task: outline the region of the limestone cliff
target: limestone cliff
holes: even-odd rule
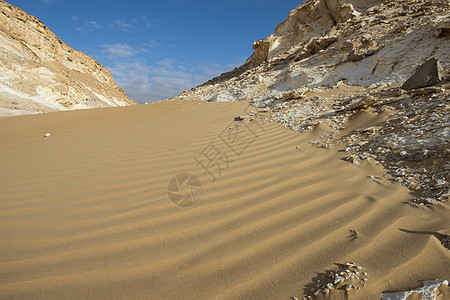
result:
[[[450,6],[448,0],[414,0],[410,1],[396,0],[307,0],[289,13],[287,19],[275,28],[275,33],[264,39],[255,42],[253,46],[254,52],[244,65],[228,73],[223,74],[192,90],[183,93],[179,96],[184,99],[201,99],[213,101],[239,101],[251,98],[254,102],[269,103],[281,97],[284,92],[297,89],[307,90],[343,82],[355,86],[387,86],[395,84],[401,85],[414,71],[416,67],[432,56],[439,60],[445,69],[450,69],[450,41],[448,37],[450,17]]]
[[[109,70],[87,55],[73,49],[58,38],[44,23],[20,9],[0,0],[0,116],[6,116],[40,112],[113,106],[121,106],[135,104],[114,81]]]
[[[290,12],[286,20],[277,26],[274,34],[262,40],[255,42],[253,48],[255,52],[250,59],[253,65],[256,66],[263,62],[274,58],[286,51],[291,51],[299,46],[306,43],[313,38],[317,38],[326,34],[332,27],[345,22],[359,16],[372,6],[378,5],[383,1],[379,0],[368,0],[364,1],[352,0],[317,0],[313,1],[309,1]]]

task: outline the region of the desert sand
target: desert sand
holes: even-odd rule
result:
[[[352,281],[353,289],[337,289],[319,299],[381,299],[381,292],[419,287],[421,280],[448,279],[450,254],[439,240],[439,234],[450,234],[449,205],[444,203],[428,208],[417,208],[406,203],[414,197],[408,189],[383,177],[383,169],[376,164],[364,161],[358,167],[341,159],[346,155],[338,145],[324,150],[311,142],[329,129],[320,125],[310,132],[294,133],[274,122],[234,121],[235,117],[251,110],[246,103],[222,103],[167,101],[147,105],[49,113],[0,119],[0,299],[287,299],[310,295],[317,281],[340,264],[353,261],[367,280]],[[171,202],[167,191],[170,180],[179,173],[191,173],[200,180],[202,189],[194,204],[181,207]],[[361,111],[351,120],[347,130],[372,126],[383,120],[384,115]],[[197,161],[214,155],[220,158],[208,174]],[[438,292],[440,300],[449,295],[450,287],[442,286]]]

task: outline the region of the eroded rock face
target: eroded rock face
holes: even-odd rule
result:
[[[343,1],[308,0],[290,13],[286,21],[279,25],[273,35],[256,43],[255,52],[244,65],[209,81],[203,85],[181,94],[177,98],[187,100],[230,101],[248,101],[259,112],[251,118],[278,122],[294,131],[301,132],[311,130],[321,124],[330,130],[316,142],[322,148],[345,146],[346,160],[356,165],[365,160],[382,165],[386,171],[385,178],[373,179],[399,182],[413,191],[416,198],[409,203],[418,207],[427,207],[448,201],[450,197],[450,169],[449,118],[450,84],[448,80],[439,81],[450,69],[450,37],[449,33],[450,2],[437,0]],[[353,115],[362,113],[383,118],[376,126],[353,129],[348,133]],[[426,65],[430,75],[418,80],[422,88],[406,90],[400,88],[416,71],[418,67],[433,58]],[[426,70],[420,69],[418,73],[424,75]]]
[[[332,86],[341,81],[353,86],[373,87],[401,85],[414,74],[416,68],[432,57],[439,60],[444,70],[450,70],[450,40],[449,36],[450,5],[448,1],[428,0],[394,0],[390,1],[376,0],[308,0],[291,12],[286,20],[276,27],[274,34],[254,43],[254,52],[244,65],[230,72],[225,73],[190,91],[180,94],[181,99],[201,99],[215,101],[239,101],[251,99],[261,103],[269,103],[277,98],[280,93],[301,88],[312,89],[323,86]]]
[[[253,48],[255,51],[254,55],[250,59],[254,67],[265,61],[269,60],[286,51],[300,44],[305,43],[310,39],[314,37],[320,37],[334,26],[352,19],[373,6],[380,4],[381,0],[362,1],[354,0],[316,0],[312,1],[308,1],[303,5],[292,11],[284,22],[277,26],[274,34],[262,40],[255,42]]]
[[[63,42],[43,23],[36,18],[13,6],[0,0],[0,116],[8,116],[22,114],[97,107],[120,106],[135,104],[115,82],[112,77],[110,72],[99,63],[84,53],[75,50]]]

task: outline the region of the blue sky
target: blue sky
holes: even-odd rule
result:
[[[299,0],[213,0],[206,1],[194,0],[164,0],[158,1],[126,0],[6,0],[11,4],[17,6],[40,19],[58,36],[73,48],[84,52],[97,60],[111,71],[118,85],[125,89],[129,97],[140,103],[156,101],[175,96],[241,64],[251,55],[253,42],[272,34],[276,26],[286,19],[289,11],[297,7],[303,1]]]

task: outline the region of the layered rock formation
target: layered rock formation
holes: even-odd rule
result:
[[[110,72],[95,60],[83,53],[75,50],[60,40],[44,23],[20,9],[0,0],[0,116],[7,116],[30,113],[87,108],[130,105],[135,104],[115,82],[111,76]]]
[[[283,92],[298,89],[307,90],[322,86],[333,85],[341,81],[351,85],[367,87],[374,86],[388,86],[402,83],[413,74],[415,68],[433,56],[440,61],[445,70],[450,67],[450,42],[448,38],[450,17],[448,1],[434,0],[393,1],[373,0],[308,0],[289,13],[286,21],[277,26],[274,34],[262,40],[255,42],[253,46],[254,52],[244,65],[231,72],[223,74],[192,90],[179,95],[184,99],[201,99],[213,101],[238,101],[250,99],[256,102],[271,102]]]
[[[375,0],[361,1],[355,0],[351,1],[327,0],[320,0],[318,1],[312,1],[300,6],[291,12],[285,21],[276,27],[274,34],[262,40],[255,42],[253,48],[255,51],[250,60],[254,66],[258,65],[263,62],[274,58],[303,44],[308,43],[312,38],[324,35],[334,26],[345,22],[358,16],[372,6],[380,4],[382,0]],[[337,37],[332,37],[331,39],[334,43]],[[316,48],[321,48],[318,44]]]

